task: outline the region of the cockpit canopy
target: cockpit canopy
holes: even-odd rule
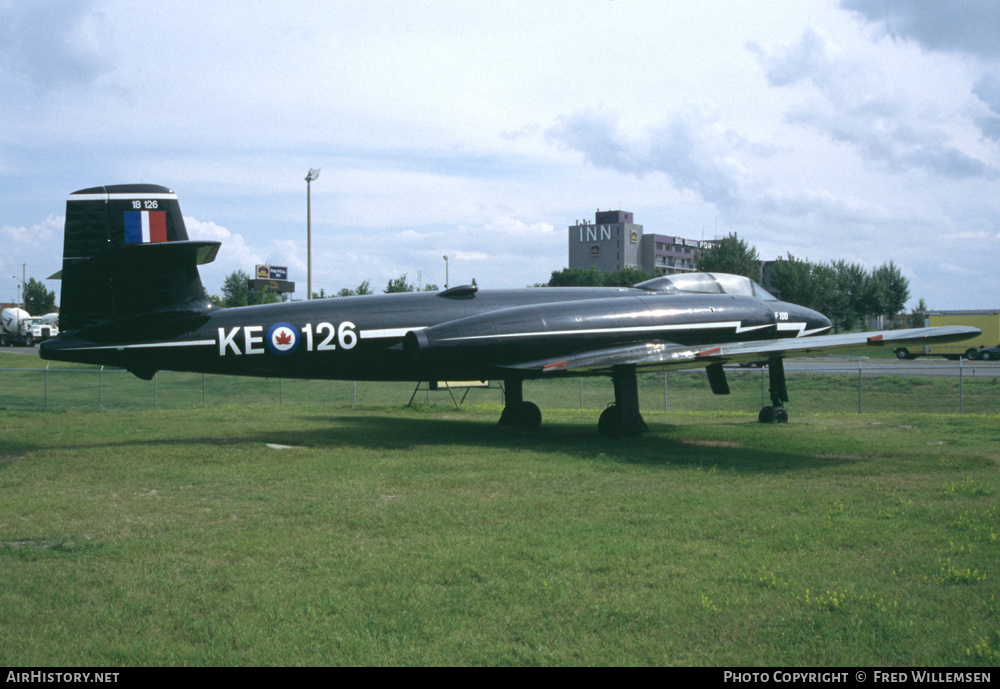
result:
[[[755,297],[767,301],[777,301],[777,299],[756,282],[743,276],[721,273],[682,273],[662,276],[636,284],[635,287],[651,291],[673,294],[724,294]]]

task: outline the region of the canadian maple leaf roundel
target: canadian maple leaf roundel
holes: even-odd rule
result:
[[[275,354],[283,355],[288,354],[296,350],[299,343],[299,335],[297,329],[289,323],[278,323],[270,327],[268,332],[267,343],[268,348]]]

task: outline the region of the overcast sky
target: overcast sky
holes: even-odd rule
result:
[[[74,190],[98,185],[137,182],[162,184],[176,190],[191,237],[223,241],[217,261],[201,269],[206,288],[217,294],[227,273],[262,263],[287,265],[303,299],[306,285],[306,171],[323,169],[312,189],[314,290],[336,291],[367,279],[379,290],[394,276],[444,285],[444,254],[449,255],[451,285],[477,280],[483,289],[540,283],[567,264],[567,227],[601,209],[630,210],[646,232],[705,239],[737,232],[767,260],[790,254],[815,261],[846,259],[872,267],[893,260],[910,280],[912,306],[921,297],[933,308],[1000,308],[1000,0],[658,0],[487,1],[207,2],[0,0],[0,301],[15,301],[23,263],[28,277],[44,278],[60,269],[65,198]]]

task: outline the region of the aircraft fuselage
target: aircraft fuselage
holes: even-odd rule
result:
[[[638,342],[661,341],[688,346],[793,336],[829,326],[829,321],[816,312],[791,304],[735,295],[667,295],[635,288],[533,288],[476,292],[472,289],[452,290],[453,296],[426,292],[327,299],[234,308],[207,307],[179,314],[152,314],[114,324],[66,333],[42,345],[41,357],[124,367],[145,378],[160,370],[292,378],[382,380],[486,379],[503,377],[504,366],[557,354]]]

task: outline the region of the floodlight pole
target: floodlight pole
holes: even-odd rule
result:
[[[307,300],[311,300],[312,294],[311,265],[311,182],[317,179],[321,169],[310,169],[305,179],[307,183]]]
[[[448,290],[449,284],[449,277],[448,273],[449,265],[449,260],[447,255],[443,255],[443,260],[445,261],[446,271],[446,278],[444,288]]]
[[[18,281],[18,295],[17,303],[15,303],[15,308],[18,303],[23,310],[26,306],[24,300],[24,293],[23,289],[26,288],[26,283],[23,278],[19,279],[16,275],[12,275],[12,278]]]

